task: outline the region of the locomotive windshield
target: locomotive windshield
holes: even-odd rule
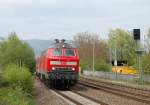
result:
[[[62,54],[62,49],[53,49],[52,51],[52,55],[55,56],[61,56]]]
[[[75,56],[75,52],[74,49],[66,49],[65,52],[65,56]]]

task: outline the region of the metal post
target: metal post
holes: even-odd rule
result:
[[[137,60],[137,64],[139,72],[140,80],[142,84],[143,81],[143,72],[141,64],[141,56],[143,51],[139,48],[141,48],[140,45],[140,40],[137,40],[136,43],[136,48]]]
[[[94,49],[95,51],[95,43],[93,39],[93,73],[95,70],[94,66],[95,64],[95,60],[94,57],[95,59],[94,55],[95,56],[94,52],[95,53]]]
[[[112,53],[111,48],[110,46],[109,49],[109,55],[110,65],[112,61],[112,56],[111,51]]]
[[[116,45],[115,46],[115,57],[114,64],[115,68],[116,78],[117,80],[117,56]]]

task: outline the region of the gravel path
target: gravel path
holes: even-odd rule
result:
[[[121,97],[118,96],[113,94],[98,90],[87,87],[80,85],[76,85],[76,86],[71,89],[75,91],[76,91],[82,94],[86,95],[90,97],[95,97],[95,99],[100,100],[104,102],[109,104],[110,105],[148,105],[150,104],[146,104],[139,102],[129,99],[128,99]]]
[[[37,79],[34,80],[34,85],[36,92],[36,101],[37,105],[69,105],[67,102],[60,98],[49,89]]]

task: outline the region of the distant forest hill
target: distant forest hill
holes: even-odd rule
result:
[[[35,39],[31,39],[29,40],[23,40],[28,43],[29,43],[29,44],[34,50],[36,56],[39,56],[43,50],[47,49],[51,44],[55,42],[54,40],[45,40]],[[67,42],[72,43],[72,41],[71,40],[67,40]]]
[[[42,51],[49,47],[51,43],[55,42],[52,40],[44,40],[36,39],[32,39],[30,40],[25,40],[25,42],[29,43],[29,44],[34,50],[36,56],[40,55]]]

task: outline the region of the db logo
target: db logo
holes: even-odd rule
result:
[[[62,61],[61,63],[62,65],[66,65],[66,62]]]

